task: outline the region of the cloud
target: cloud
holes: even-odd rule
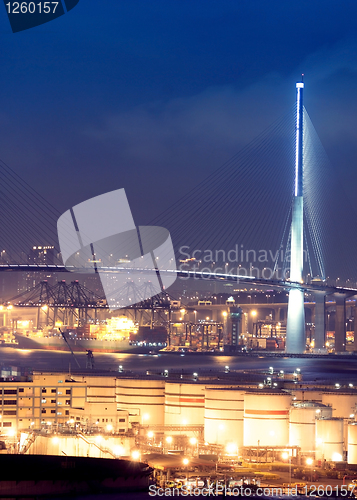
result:
[[[84,133],[101,148],[109,148],[121,166],[135,169],[141,176],[147,187],[153,188],[150,172],[155,172],[160,180],[162,201],[169,204],[172,200],[171,180],[176,179],[177,189],[174,195],[189,188],[182,179],[189,179],[189,187],[193,185],[236,153],[271,124],[293,108],[295,97],[295,84],[303,70],[306,84],[305,102],[323,144],[328,146],[327,151],[332,160],[336,161],[339,140],[343,137],[350,143],[347,148],[349,152],[344,167],[348,172],[352,150],[357,155],[355,140],[357,131],[354,126],[357,101],[353,90],[357,69],[357,42],[345,39],[333,46],[325,46],[307,57],[292,74],[286,76],[276,73],[269,74],[243,89],[232,86],[219,86],[208,88],[195,95],[147,103],[124,112],[104,116],[100,124],[93,124],[85,129]],[[166,198],[165,189],[171,194]]]
[[[146,104],[134,108],[127,112],[105,117],[101,126],[92,127],[86,130],[86,134],[99,141],[117,142],[124,154],[141,160],[156,159],[167,159],[178,154],[184,158],[187,154],[182,149],[183,144],[205,156],[207,150],[221,149],[229,148],[228,154],[235,152],[253,138],[278,117],[288,103],[286,98],[277,105],[279,90],[282,86],[279,75],[268,75],[264,80],[241,91],[229,86],[213,87],[193,96]],[[291,91],[292,103],[294,98],[294,90]]]

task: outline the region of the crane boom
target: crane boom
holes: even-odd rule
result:
[[[73,357],[77,364],[78,368],[81,368],[79,363],[75,355],[74,354],[73,350],[68,341],[64,333],[64,331],[63,333],[59,327],[59,330],[64,340],[68,346],[73,356]]]

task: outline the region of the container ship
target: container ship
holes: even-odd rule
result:
[[[103,352],[112,353],[129,352],[139,348],[145,348],[146,344],[125,339],[119,340],[99,340],[95,338],[91,338],[79,337],[71,332],[65,331],[66,342],[61,334],[54,333],[49,335],[36,335],[36,333],[27,336],[17,332],[14,335],[17,342],[10,344],[2,344],[3,346],[12,347],[23,349],[34,349],[57,350],[70,351],[71,349],[76,352],[82,352],[88,350],[95,352]]]
[[[58,350],[83,352],[87,350],[94,352],[112,353],[135,352],[146,352],[156,348],[162,349],[166,346],[167,333],[166,328],[161,326],[153,328],[145,326],[136,327],[132,321],[124,316],[120,318],[113,318],[106,323],[98,325],[92,324],[87,324],[83,326],[70,328],[64,327],[53,329],[45,328],[41,330],[24,331],[19,329],[13,332],[14,339],[13,343],[3,345],[25,349],[35,349]]]

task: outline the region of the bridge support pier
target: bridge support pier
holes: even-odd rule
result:
[[[315,349],[323,349],[325,346],[325,292],[321,291],[317,291],[314,293],[315,297],[315,332],[314,336],[315,342]]]
[[[248,334],[252,335],[253,333],[253,324],[254,322],[257,318],[254,317],[252,313],[252,311],[248,311],[247,323],[247,327],[246,329],[248,333]]]
[[[353,350],[356,351],[357,351],[357,299],[355,296],[355,305],[353,314],[354,320],[354,337]]]
[[[346,349],[346,310],[345,303],[346,295],[342,293],[336,293],[335,296],[336,305],[335,326],[335,352],[344,352]]]
[[[289,297],[287,321],[286,348],[286,353],[296,353],[294,354],[304,353],[306,347],[305,330],[304,296],[304,291],[297,289],[291,289],[289,292]]]
[[[241,333],[246,334],[248,331],[248,317],[249,311],[248,313],[244,313],[242,314],[241,325]],[[356,342],[357,340],[357,334],[356,336]]]

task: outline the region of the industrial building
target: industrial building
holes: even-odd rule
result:
[[[6,381],[0,382],[1,400],[1,424],[2,436],[13,436],[43,429],[48,433],[66,430],[73,432],[95,434],[101,433],[123,437],[148,431],[161,436],[160,441],[164,442],[167,437],[196,437],[198,443],[221,447],[234,444],[239,454],[250,448],[298,450],[301,456],[314,456],[315,460],[342,461],[347,455],[349,463],[357,463],[357,422],[355,416],[357,401],[357,390],[352,387],[313,387],[288,380],[281,382],[279,388],[255,383],[231,384],[213,377],[202,380],[172,380],[164,373],[162,377],[132,378],[121,373],[111,375],[54,373],[35,372],[27,380]]]

